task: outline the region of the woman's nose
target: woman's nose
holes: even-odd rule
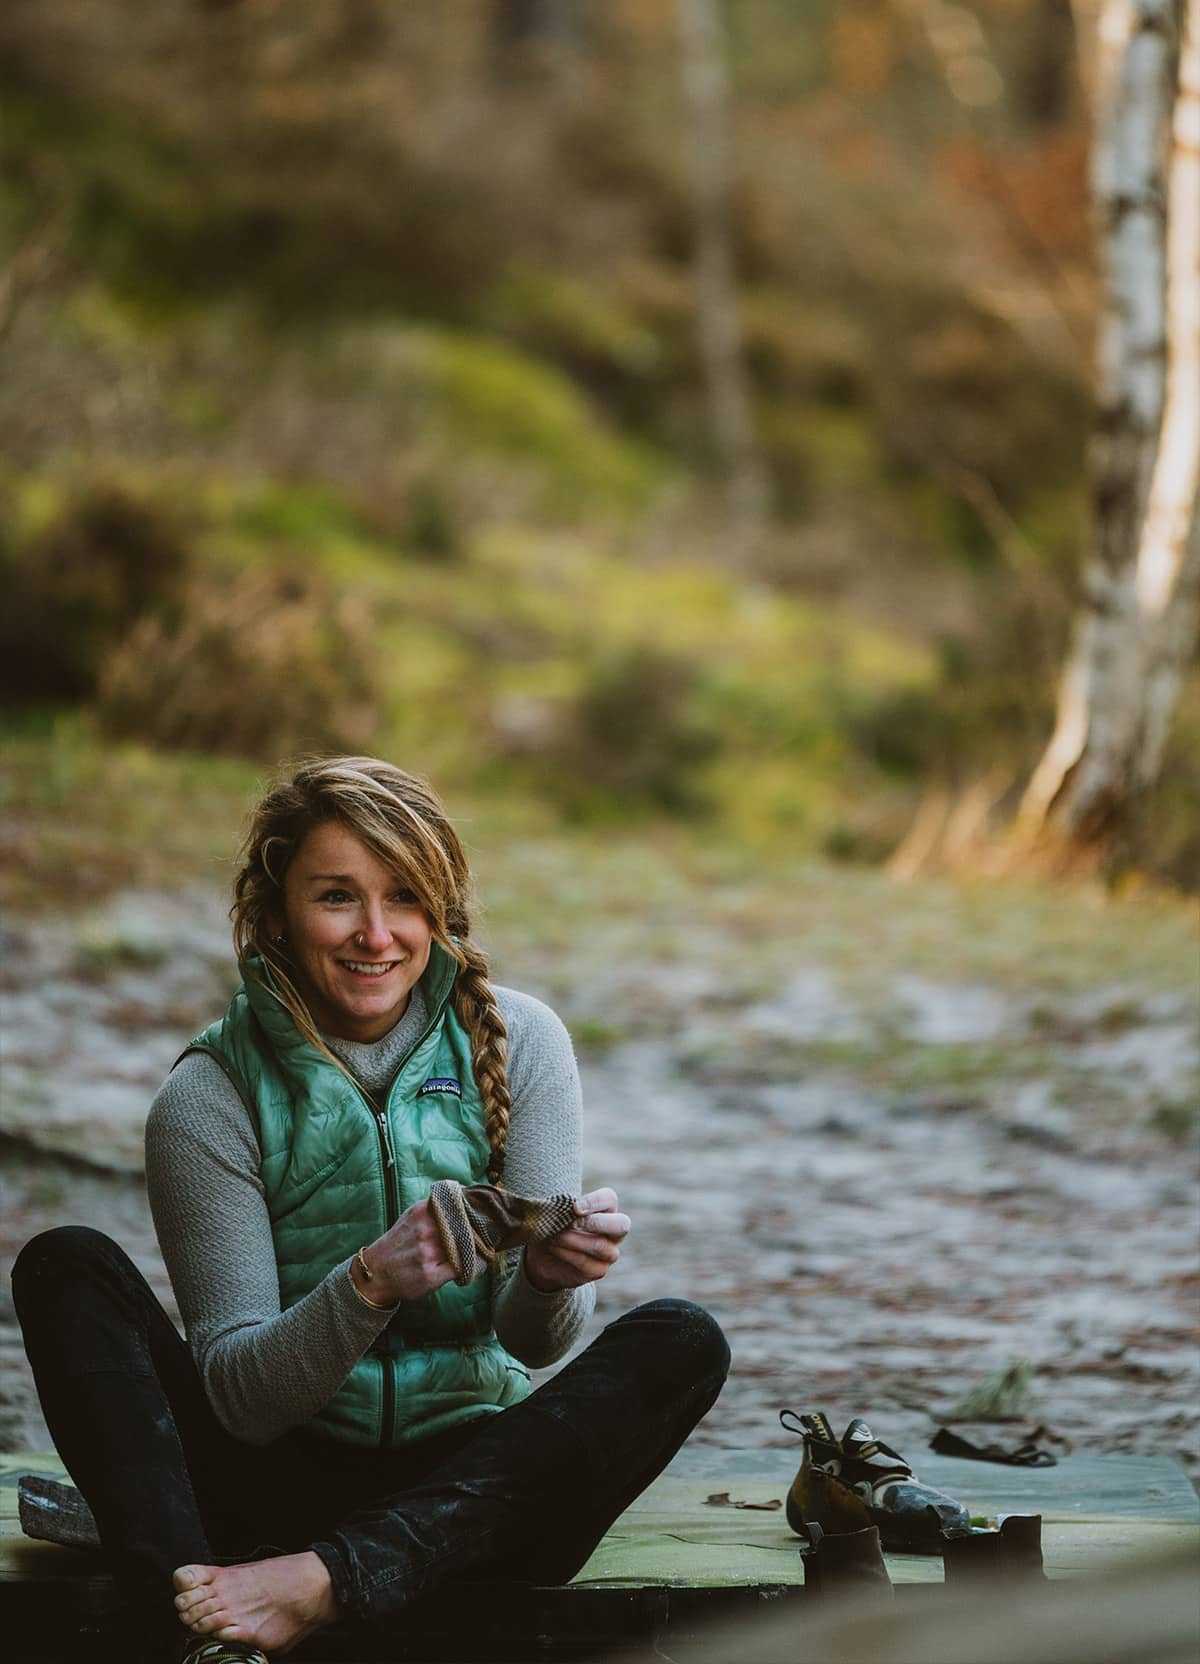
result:
[[[367,909],[359,935],[362,945],[371,952],[380,953],[386,950],[392,943],[392,934],[382,909],[373,907]]]

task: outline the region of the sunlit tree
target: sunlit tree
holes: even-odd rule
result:
[[[1200,471],[1200,0],[1080,0],[1081,49],[1094,103],[1094,201],[1104,288],[1098,334],[1097,405],[1089,468],[1093,509],[1091,545],[1072,647],[1061,680],[1055,731],[1025,794],[1020,818],[1027,830],[1065,838],[1069,844],[1106,847],[1132,825],[1140,799],[1158,777],[1170,724],[1196,636],[1200,599],[1200,528],[1196,517]]]

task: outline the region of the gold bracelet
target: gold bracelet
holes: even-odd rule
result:
[[[360,1246],[355,1257],[362,1271],[365,1280],[368,1282],[372,1280],[374,1275],[367,1264],[364,1252],[364,1247]]]
[[[378,1303],[367,1297],[359,1288],[353,1277],[353,1261],[347,1266],[347,1273],[351,1286],[360,1302],[378,1312],[385,1312],[393,1310],[392,1306]]]

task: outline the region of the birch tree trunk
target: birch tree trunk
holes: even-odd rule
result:
[[[1093,509],[1092,546],[1072,648],[1062,677],[1055,731],[1026,791],[1019,818],[1028,831],[1052,830],[1072,844],[1105,846],[1129,824],[1142,792],[1157,779],[1170,722],[1195,638],[1200,604],[1200,540],[1196,524],[1200,458],[1200,0],[1103,0],[1092,63],[1096,102],[1093,183],[1105,291],[1098,343],[1097,410],[1089,462]]]
[[[730,222],[730,174],[728,128],[728,84],[719,0],[677,0],[687,104],[696,211],[695,261],[699,342],[706,380],[713,442],[724,474],[729,518],[729,554],[733,566],[746,565],[768,510],[768,480],[755,439],[738,312]]]

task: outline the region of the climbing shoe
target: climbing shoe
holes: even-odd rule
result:
[[[826,1534],[818,1523],[811,1521],[807,1525],[810,1547],[802,1552],[806,1591],[818,1598],[853,1598],[857,1607],[866,1602],[887,1602],[893,1600],[894,1592],[882,1555],[879,1529],[872,1526],[848,1533]]]
[[[943,1532],[942,1551],[946,1584],[976,1587],[986,1584],[1046,1581],[1041,1544],[1041,1515],[1013,1515],[1004,1518],[996,1531],[972,1528],[965,1532]]]
[[[251,1644],[220,1640],[210,1637],[195,1637],[187,1641],[178,1656],[177,1664],[269,1664],[268,1658],[258,1647]]]
[[[885,1550],[941,1552],[944,1536],[971,1531],[969,1512],[961,1503],[917,1479],[904,1457],[874,1437],[863,1419],[854,1417],[839,1441],[824,1413],[799,1415],[791,1411],[780,1412],[781,1425],[804,1438],[801,1462],[785,1503],[788,1523],[798,1535],[808,1535],[807,1526],[815,1521],[827,1534],[845,1534],[876,1525]]]

